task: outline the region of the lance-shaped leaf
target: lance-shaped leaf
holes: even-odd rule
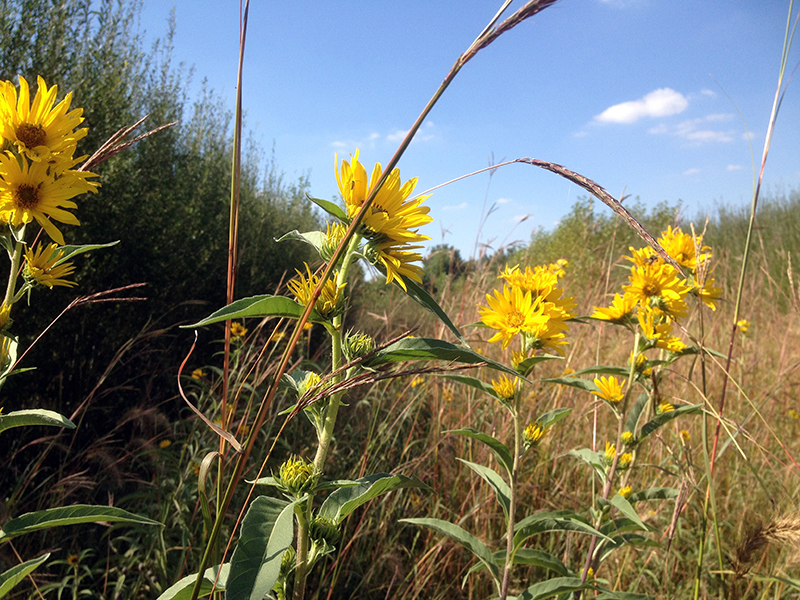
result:
[[[195,328],[231,319],[276,317],[283,318],[299,319],[306,308],[294,300],[283,296],[261,295],[238,300],[216,311],[209,316],[194,324],[181,327],[188,328]],[[316,311],[312,311],[311,320],[317,322],[323,322]]]
[[[516,600],[543,600],[547,598],[551,598],[566,593],[589,589],[594,589],[594,584],[590,582],[582,582],[580,577],[558,577],[540,582],[531,586],[518,596]]]
[[[594,383],[595,382],[578,377],[568,376],[566,377],[550,378],[541,380],[544,382],[551,383],[555,383],[568,386],[573,387],[591,392],[595,391],[599,392],[600,391]]]
[[[528,516],[515,524],[514,546],[519,547],[524,541],[533,536],[542,533],[554,531],[570,531],[590,535],[595,535],[602,538],[608,538],[604,534],[590,526],[578,514],[571,511],[555,511],[538,513]]]
[[[230,563],[225,563],[222,567],[216,566],[208,568],[204,573],[200,591],[199,597],[204,597],[210,595],[212,591],[212,587],[215,581],[217,582],[214,589],[218,591],[225,591],[230,567]],[[157,600],[190,600],[192,595],[192,590],[197,578],[197,574],[193,574],[183,578],[174,584],[160,595]]]
[[[638,525],[643,530],[648,531],[652,529],[642,521],[629,501],[618,493],[617,493],[609,499],[609,503],[620,511],[625,516]]]
[[[301,241],[314,247],[320,253],[327,237],[325,233],[320,231],[300,232],[298,230],[294,230],[287,233],[281,237],[276,239],[277,243],[288,240],[296,240]]]
[[[408,518],[399,520],[401,521],[429,528],[434,530],[463,545],[469,550],[482,562],[492,575],[496,584],[499,588],[500,581],[499,576],[499,570],[492,554],[486,545],[473,535],[457,525],[443,520],[432,518]]]
[[[457,375],[442,375],[441,377],[446,378],[479,390],[499,400],[500,399],[499,395],[491,384],[485,382],[478,378],[462,375]]]
[[[80,254],[94,250],[111,247],[118,244],[120,242],[118,241],[102,244],[76,245],[65,245],[57,249],[63,253],[54,266],[61,264]]]
[[[55,426],[71,429],[76,428],[75,424],[61,414],[52,411],[41,409],[30,409],[15,411],[5,414],[0,414],[0,432],[15,427],[36,425]]]
[[[641,393],[629,411],[626,422],[626,430],[635,433],[638,426],[638,423],[649,399],[649,395],[645,393]]]
[[[571,456],[579,459],[591,466],[600,478],[604,480],[606,475],[602,457],[604,456],[601,453],[593,451],[587,448],[570,450],[567,454],[567,456]]]
[[[656,598],[652,595],[618,591],[605,591],[594,597],[593,600],[653,600]]]
[[[509,486],[501,476],[491,468],[459,458],[456,459],[468,466],[479,475],[492,487],[499,502],[504,512],[506,519],[508,518],[510,507],[511,491]]]
[[[344,211],[339,205],[327,200],[312,197],[306,193],[306,197],[317,205],[329,214],[335,217],[344,223],[348,222],[347,216]]]
[[[58,526],[100,522],[107,522],[128,523],[144,525],[163,525],[158,522],[115,507],[88,505],[72,505],[74,506],[61,507],[28,513],[12,519],[5,524],[0,532],[0,542],[31,532]]]
[[[568,577],[574,577],[575,573],[570,569],[564,565],[562,561],[553,555],[543,551],[525,548],[520,548],[513,555],[513,564],[520,564],[537,566],[554,572],[561,576]],[[504,566],[506,558],[506,550],[493,552],[494,559],[499,568]],[[465,576],[463,586],[468,576],[473,573],[481,570],[485,568],[484,564],[480,562],[472,566]]]
[[[703,405],[699,404],[696,405],[689,405],[681,406],[670,411],[657,415],[649,422],[643,425],[638,436],[639,441],[649,435],[668,422],[684,414],[698,413],[702,411]]]
[[[457,345],[441,340],[433,338],[403,338],[383,349],[364,363],[365,366],[372,367],[395,362],[422,360],[426,361],[437,360],[474,365],[484,363],[491,368],[517,376],[517,372],[511,368],[490,359],[465,346]]]
[[[678,489],[667,487],[657,487],[643,490],[633,493],[626,499],[632,504],[643,501],[654,500],[664,500],[673,499],[678,496]]]
[[[599,365],[583,369],[582,369],[570,374],[571,377],[579,377],[583,375],[595,374],[610,375],[627,378],[629,374],[629,368],[627,367],[612,366],[606,365]]]
[[[616,517],[600,526],[600,530],[605,536],[609,536],[631,532],[641,531],[642,529],[638,522],[635,522],[626,517]]]
[[[511,452],[507,446],[495,438],[487,434],[483,433],[471,428],[465,428],[463,429],[446,431],[446,433],[452,433],[464,435],[482,442],[488,446],[492,451],[500,464],[505,467],[510,476],[513,470],[513,457]]]
[[[384,473],[380,473],[364,477],[356,480],[357,485],[348,485],[331,493],[322,505],[319,511],[319,515],[339,523],[357,508],[381,494],[397,489],[406,488],[419,488],[432,491],[430,487],[416,477],[409,477]]]
[[[544,361],[558,359],[563,361],[563,357],[555,355],[544,354],[526,358],[517,365],[516,370],[522,377],[527,377],[536,365]]]
[[[610,554],[616,550],[626,546],[637,546],[660,547],[659,543],[643,535],[635,533],[626,533],[614,537],[608,542],[600,541],[597,546],[594,555],[599,558],[600,563],[606,560]]]
[[[283,555],[292,543],[294,536],[293,516],[295,506],[303,499],[290,502],[260,495],[251,504],[242,522],[240,538],[231,559],[231,564],[226,589],[226,599],[231,600],[262,600],[273,587],[278,578]]]
[[[0,598],[4,597],[20,582],[50,557],[50,553],[46,553],[40,557],[26,561],[7,570],[0,575]]]
[[[557,408],[542,415],[536,419],[536,423],[543,429],[547,429],[556,423],[565,418],[572,412],[573,408]]]

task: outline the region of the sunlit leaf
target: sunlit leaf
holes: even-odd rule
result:
[[[580,389],[591,392],[599,390],[592,380],[583,379],[579,377],[568,376],[566,377],[550,378],[542,380],[543,382],[560,384]]]
[[[163,525],[159,522],[140,516],[136,515],[116,507],[88,505],[75,505],[63,507],[53,508],[21,515],[8,521],[0,531],[0,542],[31,532],[58,526],[100,522],[109,522],[130,523],[144,525]]]
[[[227,600],[262,600],[278,580],[283,555],[292,543],[294,536],[294,506],[303,500],[290,502],[260,495],[252,502],[242,522],[240,537],[231,559],[230,571],[227,582],[226,596]]]
[[[520,564],[537,566],[554,572],[561,576],[568,577],[575,576],[575,573],[564,565],[561,560],[551,554],[539,550],[524,548],[519,548],[513,556],[513,564]],[[501,568],[504,566],[506,558],[506,550],[501,550],[493,553],[495,563]],[[478,562],[470,568],[465,577],[462,586],[464,585],[468,576],[473,573],[486,568],[482,562]]]
[[[452,523],[443,520],[431,518],[409,518],[399,520],[401,521],[429,528],[434,530],[463,545],[475,555],[486,567],[492,575],[498,587],[500,582],[499,575],[499,570],[492,554],[486,545],[470,533],[458,526]]]
[[[511,452],[507,446],[490,435],[483,433],[471,428],[465,428],[463,429],[446,431],[446,433],[453,433],[467,436],[482,442],[488,446],[492,451],[500,464],[505,467],[510,476],[513,469],[513,457]]]
[[[507,520],[509,515],[511,496],[511,490],[509,486],[501,476],[491,468],[459,458],[456,459],[468,466],[485,480],[493,489]]]
[[[329,519],[335,523],[339,523],[357,508],[381,494],[403,488],[419,488],[428,491],[432,491],[430,487],[416,477],[410,477],[381,473],[364,477],[356,480],[357,485],[348,485],[331,493],[322,504],[318,514]]]
[[[46,553],[40,557],[26,561],[7,570],[0,575],[0,598],[4,597],[20,582],[50,557],[50,553]]]
[[[570,415],[573,409],[571,408],[557,408],[542,415],[536,419],[536,423],[543,429],[548,428]]]
[[[580,577],[558,577],[537,583],[529,587],[521,594],[517,598],[517,600],[542,600],[570,592],[574,592],[579,590],[594,589],[594,584],[590,582],[582,582]]]
[[[307,198],[316,204],[326,212],[335,217],[344,223],[348,222],[347,216],[342,208],[338,205],[327,200],[312,197],[306,193]]]
[[[609,499],[610,504],[619,510],[624,515],[647,532],[651,528],[642,521],[629,501],[618,493]]]
[[[75,424],[61,414],[49,410],[39,409],[28,409],[15,411],[4,414],[0,414],[0,432],[15,427],[36,425],[55,426],[71,429],[76,428]]]
[[[300,232],[298,230],[294,230],[287,233],[281,237],[276,239],[277,243],[288,240],[297,240],[313,246],[318,252],[320,252],[327,237],[325,233],[320,231]]]
[[[221,591],[225,591],[230,567],[230,563],[225,563],[222,567],[216,566],[208,568],[204,573],[200,591],[199,597],[204,597],[211,594],[213,584],[215,580],[217,581],[216,590]],[[197,573],[185,577],[174,584],[160,595],[156,600],[190,600],[192,595],[192,590],[197,578]]]
[[[635,433],[642,413],[647,405],[649,399],[649,395],[645,393],[641,393],[629,411],[626,422],[626,430]]]
[[[673,499],[678,496],[678,489],[667,487],[657,487],[643,490],[632,493],[627,499],[632,504],[643,501],[654,500],[664,500]]]
[[[305,311],[305,307],[294,300],[283,296],[261,295],[238,300],[216,311],[209,316],[194,324],[182,327],[189,328],[195,328],[232,319],[273,317],[299,319]],[[322,322],[316,311],[312,311],[311,320],[317,322]]]
[[[638,435],[638,439],[641,440],[652,433],[665,424],[681,415],[687,414],[698,413],[702,411],[703,405],[698,403],[697,405],[686,405],[677,407],[673,410],[657,415],[649,422],[643,425]]]
[[[551,531],[569,531],[606,538],[603,534],[584,521],[582,517],[572,511],[555,511],[538,513],[528,516],[515,524],[514,546],[518,547],[526,540],[532,536]]]
[[[57,248],[64,253],[62,255],[54,265],[59,265],[80,254],[94,250],[111,247],[118,244],[120,241],[108,242],[110,243],[100,244],[76,245],[68,245]]]
[[[538,355],[526,358],[518,364],[515,370],[524,377],[527,377],[536,365],[544,361],[558,359],[563,361],[563,357],[555,355],[544,354],[542,355]]]

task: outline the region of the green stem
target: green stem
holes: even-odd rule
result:
[[[20,242],[16,242],[14,251],[10,258],[11,258],[11,263],[7,288],[3,304],[9,306],[14,303],[15,298],[17,275],[21,261],[23,244]]]
[[[514,550],[514,533],[515,517],[517,501],[517,491],[516,486],[518,477],[519,465],[522,452],[522,425],[519,412],[519,392],[514,399],[515,404],[513,412],[514,432],[514,459],[510,482],[510,502],[506,537],[507,537],[506,557],[501,590],[500,600],[505,600],[507,596],[511,573]]]

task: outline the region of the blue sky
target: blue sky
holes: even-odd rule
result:
[[[759,162],[776,86],[789,0],[563,0],[504,35],[468,63],[439,102],[399,165],[402,179],[418,176],[418,192],[505,159],[531,157],[558,163],[598,182],[617,198],[624,191],[648,204],[682,201],[688,219],[713,211],[718,204],[748,205],[753,190],[753,161]],[[484,0],[445,1],[377,1],[251,2],[243,87],[247,124],[267,152],[274,144],[276,161],[290,179],[309,174],[312,196],[335,197],[334,152],[345,158],[357,149],[369,172],[374,162],[385,163],[455,60],[487,23],[501,3]],[[514,164],[437,190],[428,201],[435,221],[424,229],[432,244],[449,243],[471,257],[477,242],[494,248],[529,239],[532,229],[552,227],[584,192],[555,174]],[[176,17],[175,57],[195,69],[194,90],[204,78],[233,108],[237,68],[239,3],[234,0],[145,0],[141,24],[149,40],[164,34],[171,9]],[[766,193],[785,192],[800,187],[800,82],[794,80],[785,96],[765,173]],[[797,44],[790,57],[790,72],[800,59]],[[496,207],[480,230],[481,216],[491,205]]]

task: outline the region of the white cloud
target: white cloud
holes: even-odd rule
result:
[[[684,175],[693,175],[701,172],[701,170],[697,168],[690,168],[683,172]]]
[[[345,148],[348,146],[345,142],[339,141],[335,141],[331,143],[331,146],[335,148]]]
[[[632,123],[644,117],[663,117],[683,112],[688,106],[688,101],[683,95],[670,88],[661,88],[649,93],[640,99],[613,105],[594,117],[595,121],[613,123]]]
[[[368,140],[372,141],[373,140],[380,138],[380,134],[376,132],[374,132],[369,135]]]
[[[730,172],[731,171],[738,171],[743,169],[743,165],[738,165],[732,164],[727,166],[726,170]]]
[[[702,89],[700,93],[701,95],[711,97],[716,96],[715,92],[709,89]]]
[[[717,142],[724,143],[733,141],[735,132],[731,130],[720,130],[712,129],[707,126],[708,123],[717,123],[731,119],[732,115],[728,114],[711,114],[704,117],[695,119],[685,120],[673,127],[670,127],[662,123],[648,130],[650,134],[670,134],[691,142],[697,144],[701,144],[711,142]]]
[[[442,207],[443,212],[444,211],[458,211],[466,209],[469,206],[467,202],[462,202],[461,204],[457,205],[450,205]]]
[[[506,204],[512,202],[512,200],[508,198],[498,198],[496,201],[496,203],[502,205],[502,204]]]
[[[388,140],[394,142],[398,142],[402,140],[407,134],[409,130],[396,130],[395,132],[386,136]]]

